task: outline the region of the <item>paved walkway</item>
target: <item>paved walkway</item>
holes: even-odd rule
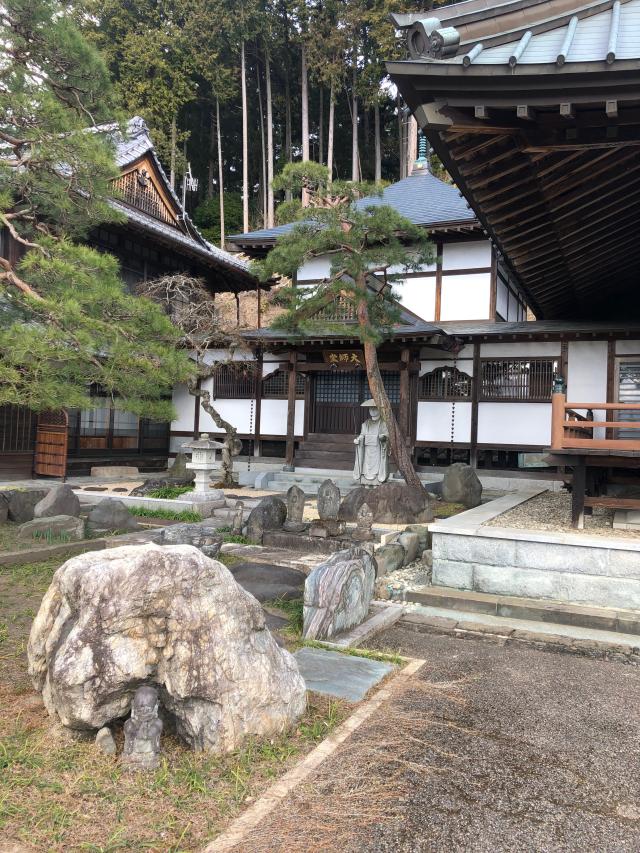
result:
[[[415,633],[396,627],[380,637],[377,646],[424,658],[427,662],[405,687],[359,730],[235,850],[243,853],[339,851],[343,853],[420,853],[424,851],[519,851],[635,851],[640,849],[640,669],[626,665],[522,648],[505,648],[486,642]]]

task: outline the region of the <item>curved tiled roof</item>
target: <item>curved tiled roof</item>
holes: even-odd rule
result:
[[[416,225],[431,227],[462,223],[472,225],[476,223],[476,217],[456,187],[438,179],[426,169],[415,168],[411,175],[386,187],[380,196],[371,196],[361,199],[356,203],[358,207],[389,205]],[[268,229],[261,229],[250,232],[229,236],[229,240],[240,245],[246,244],[275,242],[277,238],[291,231],[299,223],[294,222]]]

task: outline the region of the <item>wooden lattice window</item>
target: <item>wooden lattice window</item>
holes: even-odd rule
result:
[[[34,445],[37,419],[37,415],[27,408],[8,404],[0,407],[0,452],[4,453],[21,452],[30,452]]]
[[[338,322],[356,322],[357,320],[355,305],[350,300],[340,294],[331,302],[319,310],[313,316],[313,321]]]
[[[469,375],[452,366],[441,366],[422,376],[419,382],[418,399],[422,401],[433,400],[448,400],[469,399],[471,395],[472,380]]]
[[[217,399],[250,399],[255,398],[256,364],[251,362],[235,362],[231,364],[225,364],[218,367],[213,377],[213,396]]]
[[[479,398],[484,401],[497,401],[508,400],[538,402],[550,402],[554,374],[558,369],[558,359],[550,358],[494,358],[496,359],[481,359]]]
[[[113,181],[113,185],[124,202],[168,224],[176,226],[175,219],[155,186],[148,173],[143,167],[129,172]]]
[[[263,379],[262,386],[262,395],[263,399],[287,399],[288,395],[288,371],[279,369]],[[304,398],[305,392],[305,382],[303,374],[297,372],[295,394],[296,398]]]

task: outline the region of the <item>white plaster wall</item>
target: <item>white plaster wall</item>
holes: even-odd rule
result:
[[[439,367],[447,366],[452,367],[454,362],[450,359],[431,359],[421,361],[419,376],[423,376],[425,374],[430,372]],[[467,359],[459,358],[456,363],[458,370],[471,376],[473,375],[473,359]]]
[[[442,321],[453,320],[468,320],[485,319],[489,318],[490,300],[490,273],[449,276],[443,274],[442,283],[441,310],[440,316]]]
[[[447,442],[451,440],[451,428],[452,402],[429,402],[418,402],[416,439],[420,441],[428,441]],[[469,443],[471,433],[471,403],[456,402],[455,406],[454,437],[455,442]]]
[[[424,320],[431,321],[435,319],[435,301],[436,285],[435,276],[410,278],[394,284],[394,291],[401,304]]]
[[[635,355],[640,354],[640,341],[636,340],[617,340],[615,346],[617,354],[624,355],[630,354]]]
[[[509,301],[507,320],[510,321],[514,321],[514,322],[518,320],[518,302],[512,295]]]
[[[550,442],[551,428],[551,405],[546,403],[486,403],[480,402],[478,413],[478,443],[494,445],[509,444],[521,446],[530,445],[548,446]]]
[[[216,410],[222,417],[236,428],[239,433],[244,434],[250,433],[250,421],[251,401],[247,399],[237,400],[224,400],[218,399],[213,401],[213,405]],[[200,432],[217,433],[223,433],[214,423],[209,414],[201,409],[200,418]],[[255,405],[254,407],[254,419],[255,417]]]
[[[496,311],[503,318],[507,318],[508,304],[508,288],[499,277],[497,281],[496,304]]]
[[[489,241],[484,240],[462,243],[458,243],[444,244],[442,256],[443,270],[460,269],[464,269],[478,267],[490,267],[491,263],[491,247]]]
[[[224,349],[212,349],[207,351],[204,357],[205,363],[209,365],[217,361],[227,361],[231,360],[236,361],[241,361],[254,360],[254,356],[250,349],[240,349],[235,351],[231,357],[229,351]]]
[[[331,260],[331,255],[323,255],[309,260],[299,268],[297,277],[299,281],[308,280],[318,280],[326,278],[330,274]]]
[[[482,343],[480,349],[480,354],[481,358],[497,357],[510,357],[519,358],[539,356],[540,357],[560,357],[561,347],[560,342],[531,342],[524,341],[516,343]]]
[[[171,422],[170,431],[187,431],[192,432],[194,424],[195,398],[190,395],[185,385],[179,384],[173,390],[172,401],[176,411],[176,418]]]
[[[262,435],[267,435],[286,436],[287,428],[287,409],[288,405],[287,400],[263,400],[261,406],[261,418],[260,431]],[[297,437],[303,435],[304,429],[304,400],[296,400],[295,407],[294,433]]]
[[[607,357],[608,345],[606,341],[571,341],[568,346],[567,402],[607,402]],[[594,410],[594,420],[606,420],[606,410]],[[593,429],[594,438],[605,438],[605,428]],[[586,414],[585,410],[577,409],[579,413]]]
[[[439,360],[443,358],[443,350],[433,347],[422,347],[420,350],[420,358],[424,360]],[[473,359],[473,345],[469,344],[465,344],[459,352],[459,359]],[[448,357],[451,361],[452,357]]]

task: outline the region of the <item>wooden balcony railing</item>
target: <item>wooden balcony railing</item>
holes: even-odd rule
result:
[[[637,439],[621,438],[616,434],[620,430],[640,430],[640,404],[623,403],[579,402],[567,402],[565,393],[553,393],[552,398],[551,450],[574,449],[620,451],[640,451],[640,432]],[[617,412],[617,420],[593,420],[593,410]],[[628,420],[620,419],[620,412],[638,412],[638,420]],[[593,430],[600,428],[606,429],[605,438],[594,437]],[[575,410],[587,410],[588,416],[582,416]]]

